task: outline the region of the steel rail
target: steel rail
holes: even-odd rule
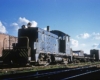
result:
[[[91,71],[80,74],[69,77],[62,79],[60,80],[67,80],[75,78],[81,76],[92,73],[99,71],[100,71],[100,69],[92,71]]]
[[[38,77],[43,77],[52,75],[61,73],[66,72],[75,71],[85,69],[94,68],[94,66],[90,66],[88,67],[84,67],[72,69],[63,70],[50,72],[44,73],[40,73],[40,75],[38,71],[37,73],[32,75],[22,76],[11,78],[6,78],[2,80],[9,80],[20,79],[33,77],[36,78],[36,77],[40,78]],[[70,77],[69,76],[69,78],[70,78]],[[67,79],[67,78],[66,77],[66,79]]]

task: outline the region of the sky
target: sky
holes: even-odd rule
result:
[[[28,22],[31,22],[33,27],[39,27],[45,30],[46,26],[50,26],[50,30],[59,30],[65,32],[65,33],[70,35],[70,40],[71,48],[74,50],[83,50],[84,52],[89,54],[90,53],[90,49],[100,49],[100,0],[0,0],[0,32],[3,33],[9,34],[13,36],[17,36],[18,29],[24,24],[25,25],[27,25]]]

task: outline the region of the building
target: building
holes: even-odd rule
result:
[[[12,43],[17,43],[17,37],[12,36],[7,34],[1,33],[0,34],[0,58],[2,55],[2,50],[5,49],[12,49]]]

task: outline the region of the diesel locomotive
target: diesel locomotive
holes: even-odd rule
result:
[[[2,53],[3,53],[3,62],[6,63],[22,64],[26,64],[30,62],[32,62],[40,64],[44,64],[58,62],[68,63],[68,61],[71,61],[72,54],[70,52],[70,37],[69,35],[64,33],[64,32],[57,30],[55,30],[49,31],[49,26],[47,26],[47,31],[42,29],[38,27],[31,27],[31,23],[28,23],[27,27],[26,29],[25,25],[22,25],[21,29],[18,30],[18,43],[13,43],[13,49],[6,49],[6,50],[4,49]]]
[[[67,34],[61,31],[57,30],[51,30],[50,32],[49,27],[50,26],[47,26],[47,30],[44,30],[38,27],[31,27],[31,23],[28,23],[27,25],[27,29],[25,25],[21,25],[23,26],[18,30],[18,39],[17,43],[13,43],[12,46],[13,44],[13,49],[5,49],[2,51],[3,55],[2,54],[3,61],[4,63],[11,64],[17,64],[21,65],[22,64],[26,65],[28,63],[36,63],[41,65],[42,64],[46,65],[44,64],[56,63],[58,62],[66,64],[72,62],[72,61],[78,59],[76,60],[88,59],[86,58],[82,55],[80,56],[82,57],[80,57],[73,55],[73,52],[71,48],[70,47],[70,36]]]

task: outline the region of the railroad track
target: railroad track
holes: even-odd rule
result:
[[[76,68],[72,68],[68,69],[70,68],[57,69],[47,70],[40,71],[36,72],[38,71],[34,72],[30,72],[17,74],[7,75],[3,76],[2,75],[0,79],[4,80],[8,79],[6,80],[20,80],[18,79],[23,80],[21,79],[28,80],[43,80],[41,79],[46,80],[52,80],[50,79],[55,80],[68,80],[78,78],[78,77],[86,75],[92,73],[100,71],[100,69],[95,66],[82,66],[84,67]]]
[[[1,68],[0,71],[0,75],[6,75],[11,74],[22,73],[27,72],[31,72],[36,71],[34,72],[42,70],[54,69],[59,68],[57,69],[62,68],[76,68],[84,66],[95,66],[95,65],[99,67],[100,67],[100,62],[95,62],[97,63],[87,63],[75,64],[61,65],[62,64],[58,65],[54,65],[44,66],[26,66],[22,67],[18,66],[20,67],[16,66],[17,67],[11,67],[7,68],[7,67],[5,68]]]

